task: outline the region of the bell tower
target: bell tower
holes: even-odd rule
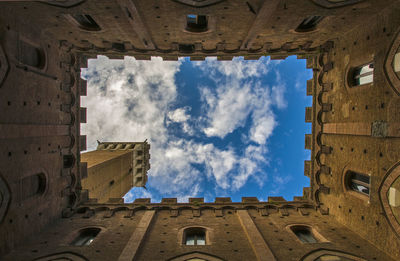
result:
[[[121,198],[133,187],[144,187],[147,181],[147,172],[150,168],[149,160],[150,158],[150,146],[146,141],[142,142],[99,142],[96,150],[80,154],[82,164],[87,164],[87,177],[82,179],[82,189],[88,190],[90,199],[96,199],[100,203],[106,202],[111,198]]]

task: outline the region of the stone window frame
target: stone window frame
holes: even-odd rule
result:
[[[296,241],[302,244],[315,244],[326,243],[330,243],[329,239],[328,241],[324,236],[323,237],[316,227],[313,226],[309,224],[301,223],[297,223],[293,224],[290,224],[286,226],[286,230],[295,237]],[[295,233],[294,230],[295,227],[299,227],[300,228],[309,230],[314,238],[315,238],[317,242],[313,243],[305,242],[301,241]]]
[[[96,33],[100,32],[104,32],[103,25],[102,27],[100,23],[99,25],[98,19],[97,21],[91,14],[63,14],[64,18],[71,24],[81,31],[85,32]],[[95,29],[90,27],[86,27],[77,21],[73,16],[74,15],[83,15],[88,16],[95,22],[99,29]]]
[[[299,260],[304,261],[314,261],[322,256],[327,255],[331,255],[341,257],[343,257],[354,260],[355,261],[367,261],[366,259],[356,256],[352,254],[347,253],[336,250],[324,249],[316,249],[318,250],[314,250],[307,254],[302,258]]]
[[[18,65],[27,68],[32,71],[41,71],[43,72],[47,70],[48,64],[48,58],[47,49],[45,48],[45,44],[41,42],[39,43],[34,42],[27,38],[20,35],[18,35],[18,55],[15,59]],[[20,42],[23,42],[37,49],[41,55],[42,57],[42,62],[44,64],[39,67],[30,65],[25,63],[21,61],[20,54],[21,56]]]
[[[372,177],[371,173],[357,169],[358,168],[345,167],[342,174],[342,184],[343,192],[354,197],[359,199],[366,203],[370,204],[372,192],[371,194],[371,183]],[[369,184],[370,188],[369,186],[370,191],[368,197],[367,195],[349,188],[348,183],[348,178],[347,176],[349,172],[354,172],[363,175],[369,176],[370,181]]]
[[[99,236],[100,236],[104,233],[105,229],[103,227],[97,226],[93,226],[90,225],[82,227],[76,229],[67,237],[66,238],[66,243],[62,245],[65,245],[63,246],[76,247],[86,247],[93,244],[94,241],[98,241]],[[80,235],[80,234],[86,230],[90,230],[91,229],[95,230],[94,229],[98,230],[98,231],[92,242],[88,245],[75,245],[73,244],[77,239]]]
[[[391,45],[388,49],[387,54],[385,58],[384,67],[385,75],[389,81],[390,85],[397,95],[400,95],[400,73],[397,73],[394,71],[393,64],[396,53],[400,52],[400,31],[398,31]]]
[[[389,203],[388,193],[390,188],[395,181],[399,178],[400,178],[400,161],[398,161],[387,171],[379,188],[378,192],[379,196],[379,200],[381,204],[385,214],[384,216],[385,216],[390,226],[393,230],[397,236],[399,239],[400,237],[400,222],[398,222],[396,216],[395,216]]]
[[[178,245],[189,247],[202,247],[206,246],[211,245],[213,244],[214,234],[214,230],[209,227],[208,227],[201,225],[189,225],[191,226],[186,226],[179,229],[177,234],[178,236]],[[186,231],[190,230],[191,229],[200,229],[198,228],[206,230],[205,231],[205,245],[186,245]]]
[[[365,86],[373,86],[375,77],[374,78],[375,70],[375,65],[376,67],[374,60],[371,60],[367,62],[360,65],[352,66],[351,66],[347,69],[346,78],[346,83],[349,88],[357,88]],[[356,71],[367,65],[373,65],[372,72],[372,82],[360,84],[354,84],[354,83],[355,76],[354,75]]]
[[[309,33],[313,33],[313,32],[317,31],[320,24],[326,17],[322,15],[311,15],[306,17],[305,17],[297,26],[293,31],[295,33],[302,34]],[[299,28],[303,23],[309,19],[311,19],[312,20],[314,18],[317,17],[315,25],[313,27],[305,29]]]
[[[20,178],[16,183],[16,188],[18,191],[17,195],[18,195],[16,200],[20,206],[26,204],[28,205],[33,204],[32,202],[37,200],[38,199],[46,197],[47,193],[49,189],[49,177],[47,172],[42,168],[39,169],[35,171],[31,171],[21,177]],[[40,188],[40,192],[26,198],[22,198],[22,194],[19,192],[25,188],[22,188],[22,180],[26,178],[28,178],[36,175],[40,175],[43,179],[41,180],[44,180],[44,185]]]
[[[224,261],[224,260],[218,257],[205,253],[195,252],[190,252],[192,253],[187,253],[167,260],[170,261],[183,261],[190,260],[193,258],[198,258],[210,261]]]
[[[327,9],[333,8],[337,8],[349,5],[353,5],[361,2],[365,0],[346,0],[338,2],[327,0],[312,0],[314,3],[325,8],[329,8]]]

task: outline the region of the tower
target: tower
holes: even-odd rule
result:
[[[142,142],[103,142],[99,143],[96,150],[80,154],[82,164],[87,164],[87,176],[82,179],[82,188],[88,191],[90,199],[97,199],[97,202],[102,203],[106,202],[111,198],[122,198],[133,186],[140,187],[144,187],[147,181],[147,172],[150,168],[149,160],[150,158],[150,145],[146,141]]]

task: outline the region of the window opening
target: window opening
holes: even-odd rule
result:
[[[45,65],[45,55],[42,49],[40,49],[24,41],[19,41],[19,52],[18,61],[22,63],[29,66],[35,67],[39,69],[43,69]]]
[[[179,51],[183,53],[190,53],[194,52],[195,48],[195,46],[190,44],[179,44]]]
[[[350,170],[347,174],[347,187],[352,190],[365,195],[369,197],[370,189],[370,176],[351,171]]]
[[[310,228],[305,226],[294,226],[290,228],[298,238],[298,239],[304,243],[317,243],[318,241],[313,234]]]
[[[318,24],[323,18],[323,16],[310,16],[303,20],[300,24],[296,29],[295,31],[298,32],[307,32],[315,30],[315,29]]]
[[[205,245],[206,243],[205,235],[206,231],[204,228],[189,228],[185,230],[184,235],[184,241],[186,245]]]
[[[74,159],[73,155],[64,155],[63,158],[63,168],[69,168],[73,167],[74,161]]]
[[[351,84],[353,86],[358,86],[371,83],[373,82],[373,74],[374,68],[373,63],[370,63],[365,65],[354,68],[351,73],[352,74],[351,81],[352,81]]]
[[[21,181],[21,197],[22,199],[26,199],[32,197],[36,195],[40,195],[44,193],[46,186],[46,178],[44,174],[43,173],[39,173],[39,174],[32,175],[24,178]]]
[[[87,246],[91,244],[94,240],[94,238],[98,235],[101,230],[102,229],[96,228],[87,228],[80,231],[79,234],[74,240],[71,244],[71,245],[76,246]]]
[[[90,15],[84,14],[78,14],[74,15],[69,15],[80,28],[89,31],[100,31],[101,29],[101,28],[97,23]]]
[[[186,26],[186,30],[190,31],[191,32],[204,32],[208,30],[208,20],[207,16],[203,15],[188,14],[186,18],[187,22]]]

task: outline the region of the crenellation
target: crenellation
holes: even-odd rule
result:
[[[177,198],[162,198],[161,200],[161,204],[176,204],[177,202]]]
[[[240,202],[245,203],[258,203],[259,201],[257,197],[242,197],[242,201]]]
[[[230,197],[216,197],[214,202],[217,203],[231,203],[232,201]]]
[[[271,197],[270,195],[268,198],[268,203],[277,203],[286,202],[286,201],[283,197],[279,196]]]
[[[192,204],[200,204],[204,203],[204,198],[189,198],[189,203]]]

